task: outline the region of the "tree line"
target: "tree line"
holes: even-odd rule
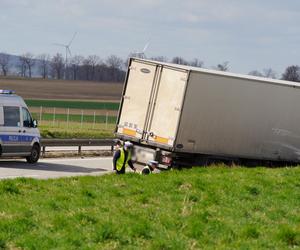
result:
[[[291,65],[286,68],[284,72],[279,79],[284,80],[298,82],[300,82],[300,66],[296,65]],[[181,57],[175,57],[169,62],[173,63],[191,66],[204,68],[204,62],[198,59],[193,59],[192,61],[188,61]],[[274,79],[278,79],[277,74],[272,68],[266,68],[261,71],[255,70],[249,72],[248,75],[249,75],[268,78]],[[219,71],[229,71],[230,67],[229,68],[229,63],[230,62],[226,61],[225,62],[218,64],[212,68]],[[154,57],[153,60],[167,62],[167,59],[164,57]]]
[[[55,79],[80,80],[106,82],[123,82],[125,77],[128,60],[124,60],[116,55],[112,55],[103,60],[99,56],[95,55],[86,56],[76,55],[66,60],[62,54],[58,53],[53,56],[46,54],[34,55],[31,53],[26,53],[16,57],[18,61],[13,64],[11,62],[11,55],[4,53],[0,53],[0,73],[4,76],[16,75],[23,77],[37,77]],[[160,56],[149,58],[149,59],[161,62],[167,62],[184,65],[203,68],[205,67],[203,61],[199,59],[187,60],[180,56],[176,56],[169,60],[166,57]],[[297,65],[290,65],[286,69],[279,79],[291,81],[300,82],[300,67]],[[249,72],[249,75],[277,79],[277,74],[272,68],[266,68],[261,71],[255,70]],[[229,62],[226,61],[211,68],[221,71],[230,71]],[[139,55],[131,54],[130,56],[145,58],[145,54]]]
[[[284,80],[296,82],[300,82],[300,67],[297,65],[291,65],[286,68],[284,72],[279,79]],[[249,76],[250,75],[261,77],[265,77],[268,78],[277,79],[277,73],[273,70],[271,68],[267,68],[262,71],[258,71],[256,70],[249,72]]]
[[[40,77],[44,79],[55,79],[78,80],[96,81],[115,82],[120,82],[124,80],[125,76],[125,71],[124,62],[121,58],[114,55],[109,56],[105,60],[101,60],[97,55],[92,55],[85,57],[78,55],[73,56],[66,61],[62,54],[58,53],[53,56],[46,54],[41,54],[36,56],[31,53],[26,53],[16,57],[17,59],[12,64],[12,56],[5,53],[0,53],[0,73],[4,76],[9,76],[13,75],[30,78],[33,77]]]

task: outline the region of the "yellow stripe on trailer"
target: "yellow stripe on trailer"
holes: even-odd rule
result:
[[[168,144],[169,140],[168,138],[160,137],[161,136],[157,136],[156,135],[155,140],[157,143]]]
[[[131,129],[124,128],[123,130],[123,134],[134,137],[136,136],[136,131]]]

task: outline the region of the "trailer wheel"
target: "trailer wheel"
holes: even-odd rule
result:
[[[182,165],[179,163],[175,162],[174,161],[170,167],[170,169],[177,170],[182,170]]]
[[[31,164],[35,163],[39,160],[40,154],[40,150],[41,152],[40,146],[38,144],[34,144],[31,151],[31,155],[27,157],[26,158],[27,162]]]

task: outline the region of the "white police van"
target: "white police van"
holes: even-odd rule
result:
[[[37,121],[33,120],[27,106],[24,101],[21,97],[16,95],[14,91],[8,90],[0,90],[0,153],[1,157],[25,157],[28,163],[35,163],[39,160],[41,148],[40,143],[40,134],[37,128]]]

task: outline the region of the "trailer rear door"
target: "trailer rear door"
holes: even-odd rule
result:
[[[157,66],[154,64],[145,63],[132,60],[130,65],[126,87],[124,95],[117,129],[117,133],[123,135],[138,139],[140,139],[143,137],[143,133],[146,122],[146,118],[147,114],[153,86],[155,81],[156,76]]]
[[[150,143],[156,143],[164,145],[173,147],[174,145],[176,135],[184,98],[188,75],[188,71],[171,68],[164,66],[162,69],[155,99],[152,112],[149,119],[147,133],[148,131],[146,140]]]

